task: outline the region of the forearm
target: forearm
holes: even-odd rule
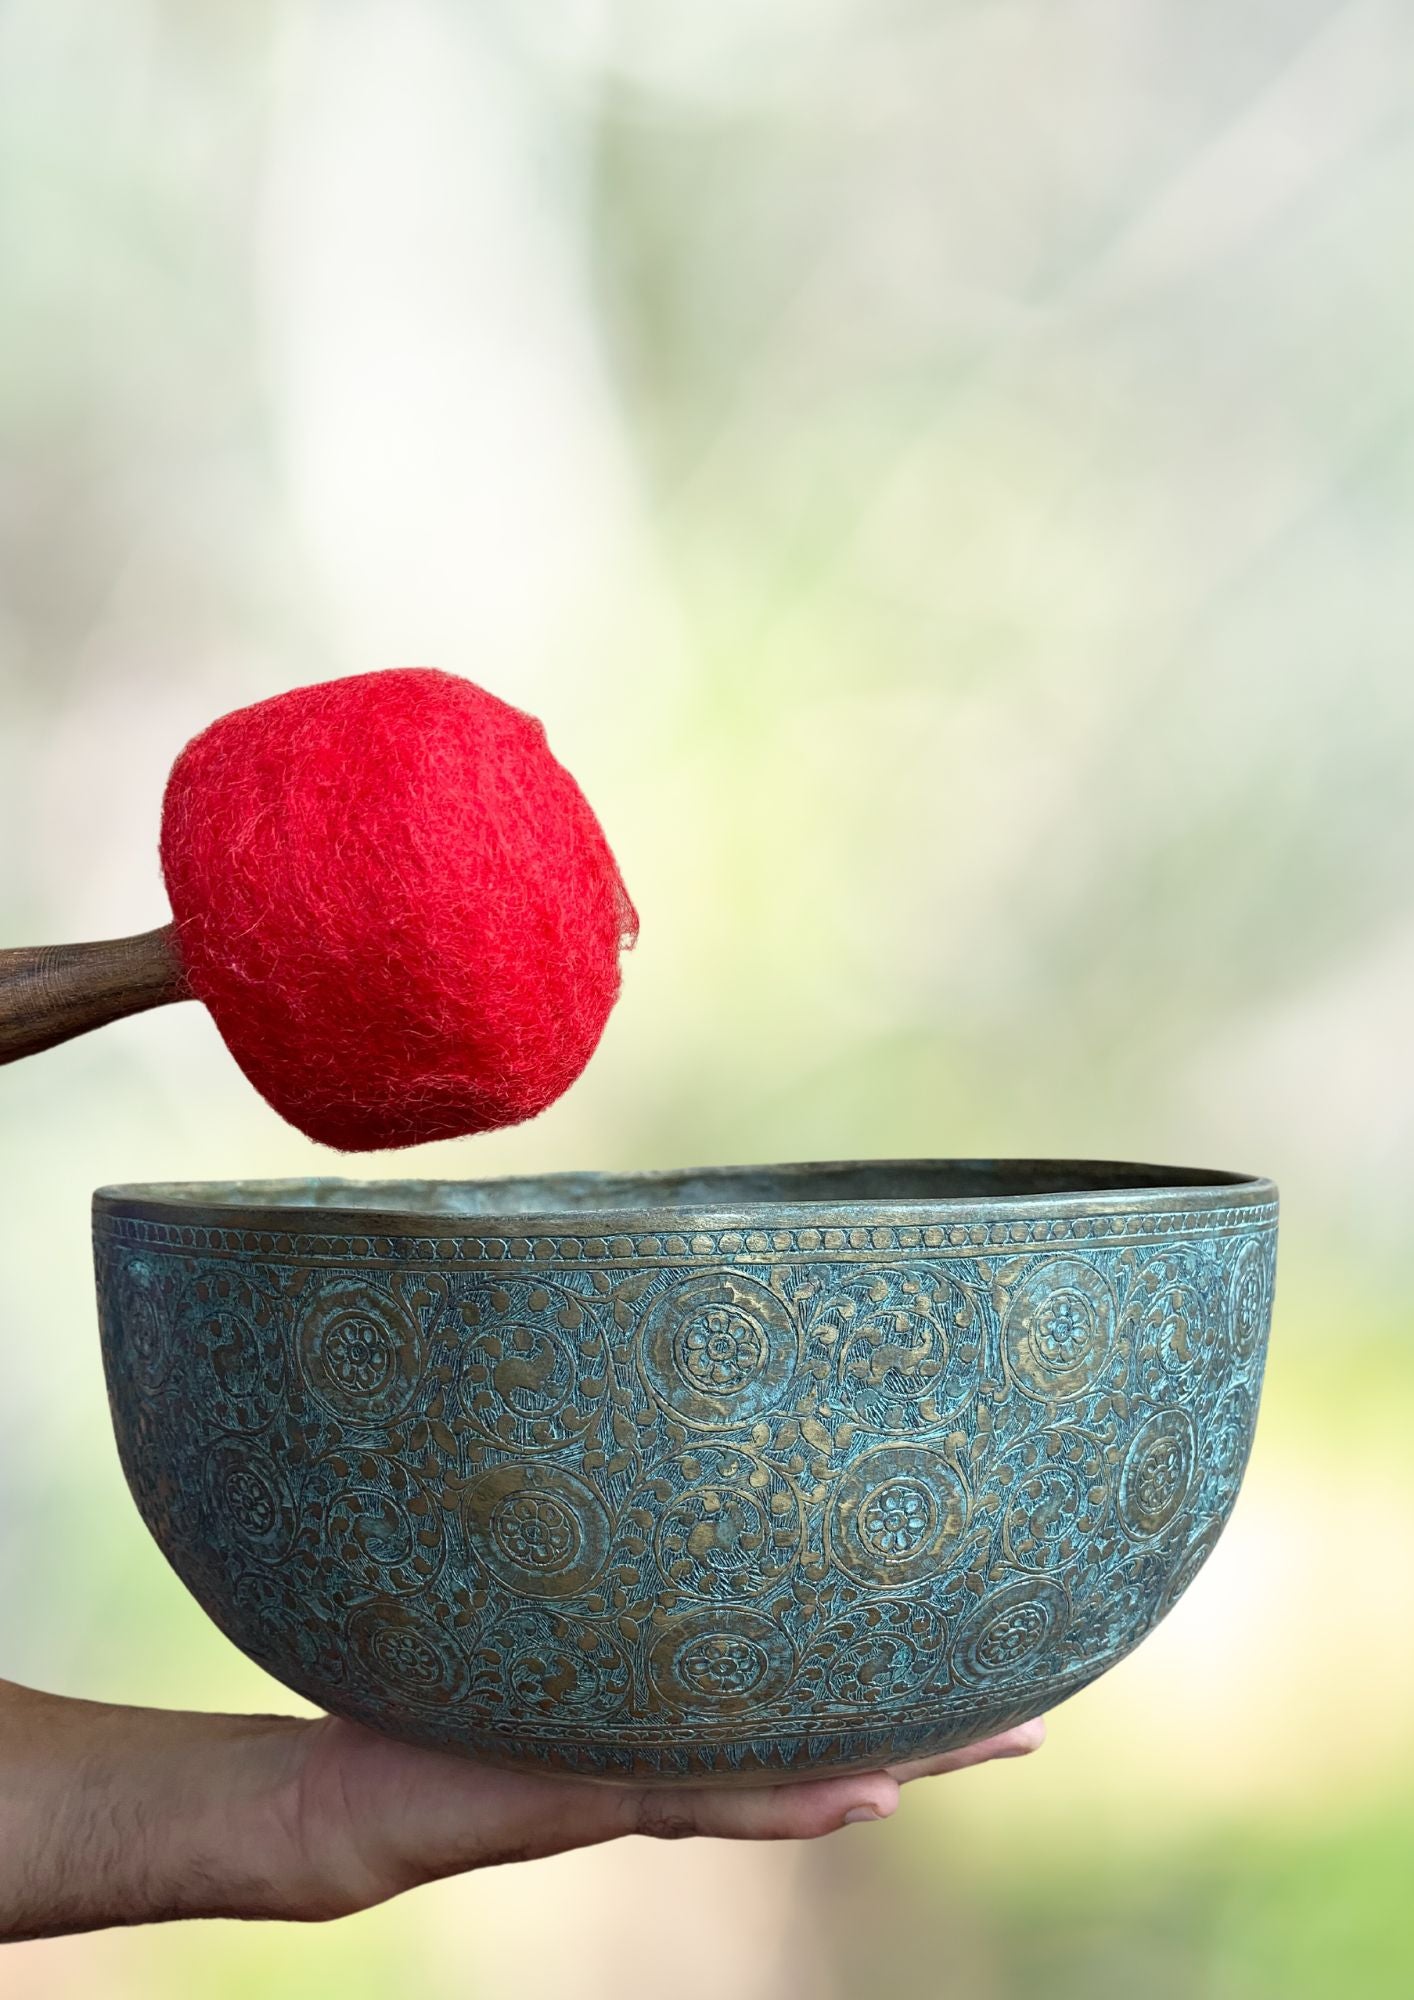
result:
[[[0,1940],[197,1916],[272,1917],[295,1915],[301,1887],[291,1801],[298,1795],[293,1777],[303,1725],[291,1719],[174,1713],[61,1699],[0,1681]]]

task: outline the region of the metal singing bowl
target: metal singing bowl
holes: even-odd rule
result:
[[[1220,1173],[1089,1162],[882,1162],[468,1183],[309,1182],[108,1188],[94,1197],[95,1248],[104,1354],[120,1459],[144,1519],[176,1571],[222,1630],[261,1666],[320,1707],[416,1743],[585,1778],[747,1783],[881,1765],[966,1744],[1055,1705],[1123,1658],[1173,1605],[1213,1548],[1235,1500],[1255,1422],[1273,1290],[1278,1201],[1270,1181]]]

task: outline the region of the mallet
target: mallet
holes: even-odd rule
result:
[[[174,922],[140,936],[101,943],[0,952],[0,1064],[133,1013],[193,996],[204,1002],[242,1071],[280,1115],[316,1140],[349,1151],[403,1146],[516,1123],[545,1108],[577,1078],[595,1049],[620,988],[619,952],[636,937],[637,918],[598,820],[575,781],[550,752],[541,723],[463,679],[431,669],[396,669],[300,688],[223,717],[185,747],[168,781],[162,809],[161,859]]]

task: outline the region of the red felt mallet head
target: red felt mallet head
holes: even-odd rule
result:
[[[348,1151],[396,1147],[513,1124],[543,1110],[578,1077],[595,1049],[620,988],[619,951],[636,936],[637,918],[600,825],[576,782],[551,753],[541,723],[465,680],[434,669],[395,669],[304,687],[225,716],[180,754],[165,791],[160,849],[182,967],[248,1079],[283,1117],[317,1141]]]

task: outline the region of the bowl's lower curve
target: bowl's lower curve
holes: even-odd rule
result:
[[[1152,1169],[1037,1169],[928,1198],[924,1162],[891,1169],[908,1198],[888,1200],[889,1169],[781,1169],[778,1198],[761,1196],[762,1169],[674,1181],[541,1183],[546,1212],[497,1217],[495,1184],[438,1191],[322,1184],[104,1191],[94,1203],[100,1314],[118,1449],[140,1510],[175,1569],[222,1629],[263,1667],[315,1704],[408,1740],[567,1775],[608,1780],[760,1783],[896,1762],[968,1743],[1050,1708],[1122,1658],[1171,1607],[1211,1550],[1234,1503],[1255,1421],[1272,1295],[1277,1207],[1271,1184],[1203,1175],[1155,1185]],[[838,1176],[882,1176],[863,1197]]]

